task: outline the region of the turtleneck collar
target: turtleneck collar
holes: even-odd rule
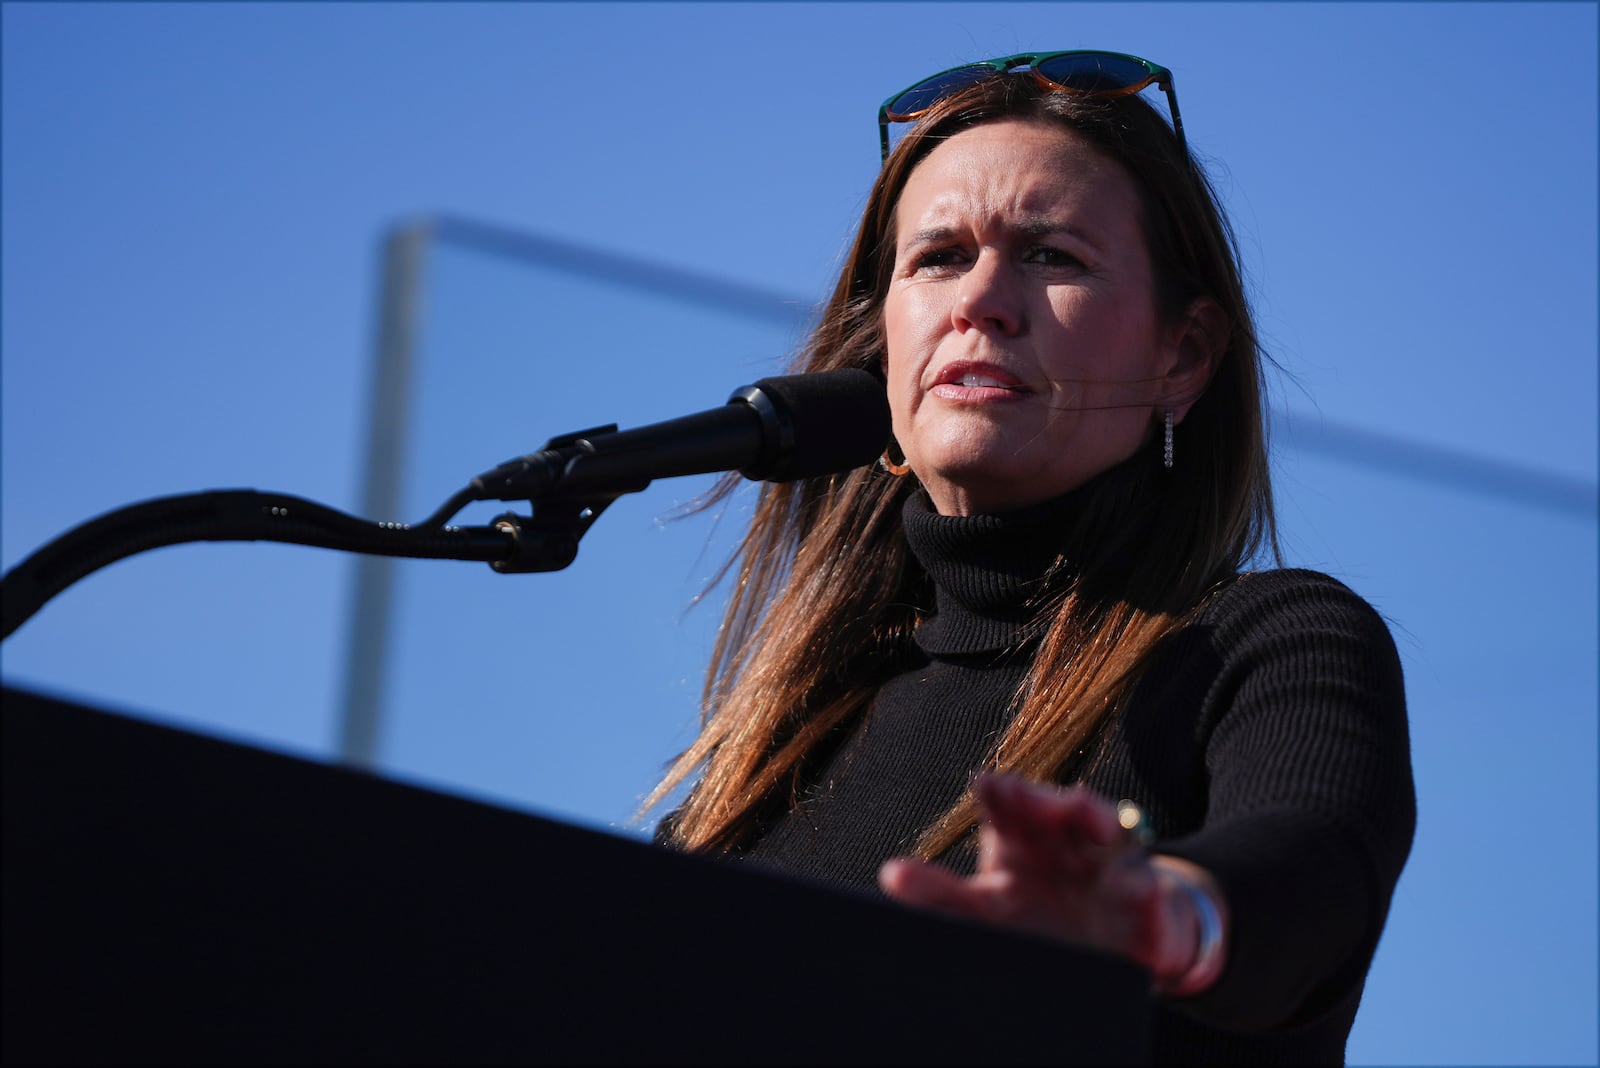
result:
[[[999,514],[962,517],[938,515],[923,491],[911,495],[902,508],[902,520],[909,547],[936,586],[936,613],[921,623],[914,634],[918,645],[929,655],[958,655],[1001,651],[1028,643],[1027,625],[1038,607],[1033,603],[1046,573],[1060,554],[1068,531],[1086,495],[1081,489],[1030,507]]]

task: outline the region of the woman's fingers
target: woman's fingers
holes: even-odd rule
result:
[[[888,895],[905,903],[949,912],[1125,954],[1163,977],[1182,973],[1193,961],[1197,926],[1187,909],[1189,898],[1171,887],[1181,875],[1220,899],[1208,875],[1186,862],[1148,854],[1121,825],[1115,806],[1085,789],[1044,787],[1008,775],[983,777],[973,784],[983,811],[977,873],[965,879],[938,865],[907,859],[891,860],[880,870],[880,884]]]
[[[1064,790],[1035,784],[1010,776],[991,775],[980,778],[974,785],[984,814],[983,863],[985,870],[997,866],[1020,866],[1050,871],[1074,879],[1087,879],[1126,853],[1134,845],[1118,821],[1115,808],[1085,789]]]
[[[1120,823],[1114,806],[1083,787],[1060,788],[1031,782],[1015,776],[990,773],[979,776],[974,785],[979,801],[992,821],[1000,826],[1032,827],[1076,833],[1101,846],[1119,845],[1127,836]]]
[[[973,916],[984,914],[981,905],[984,894],[972,881],[958,876],[941,866],[911,859],[898,858],[885,863],[879,873],[879,885],[890,896],[906,903]]]

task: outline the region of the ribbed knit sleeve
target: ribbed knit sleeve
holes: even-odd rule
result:
[[[1193,723],[1193,740],[1203,758],[1203,820],[1154,846],[1157,851],[1191,859],[1217,877],[1233,916],[1228,966],[1217,985],[1199,997],[1177,1003],[1184,1012],[1215,1027],[1252,1031],[1316,1029],[1319,1020],[1352,1016],[1415,830],[1415,804],[1401,668],[1390,633],[1374,609],[1335,579],[1309,571],[1275,571],[1244,577],[1223,594],[1188,633],[1180,662],[1210,664],[1210,681]],[[1126,724],[1130,749],[1139,751],[1141,723]],[[1149,689],[1160,690],[1169,679],[1153,678]]]

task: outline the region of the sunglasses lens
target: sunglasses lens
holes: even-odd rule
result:
[[[976,64],[942,73],[921,82],[900,94],[888,106],[888,119],[895,122],[908,121],[915,118],[942,98],[957,90],[992,76],[996,73],[995,68],[985,64]]]
[[[1037,71],[1060,86],[1089,93],[1115,92],[1148,82],[1152,77],[1151,72],[1141,63],[1123,57],[1101,53],[1079,53],[1056,56],[1039,62],[1036,66]]]
[[[1047,54],[1023,54],[970,64],[929,77],[892,98],[879,112],[880,136],[885,161],[889,158],[894,142],[891,124],[916,121],[943,98],[1005,72],[1017,75],[1029,70],[1042,81],[1068,91],[1103,98],[1118,98],[1138,93],[1157,81],[1166,92],[1171,123],[1182,147],[1183,133],[1169,72],[1132,56],[1086,50]]]

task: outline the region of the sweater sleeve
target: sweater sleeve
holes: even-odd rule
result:
[[[1205,818],[1197,830],[1157,845],[1158,851],[1192,860],[1215,875],[1231,912],[1229,955],[1224,973],[1209,991],[1176,1004],[1210,1025],[1241,1030],[1290,1029],[1313,1023],[1333,1010],[1353,1011],[1387,915],[1392,893],[1412,844],[1416,814],[1403,683],[1395,645],[1380,615],[1348,588],[1327,576],[1305,571],[1279,571],[1247,576],[1220,597],[1199,623],[1220,669],[1203,702],[1195,731],[1205,767]]]

